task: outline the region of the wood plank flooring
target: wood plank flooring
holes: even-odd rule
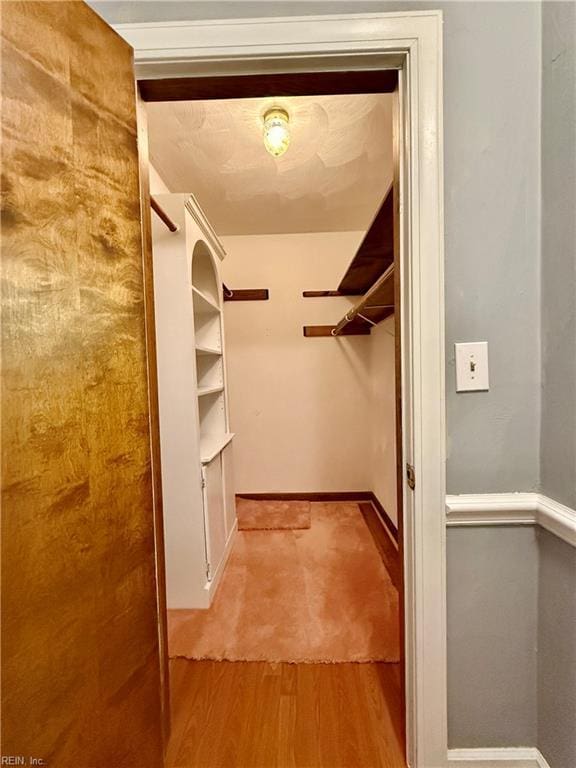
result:
[[[257,662],[194,661],[174,658],[170,663],[172,703],[172,734],[165,768],[405,768],[401,665],[387,663],[298,664]],[[371,504],[359,506],[394,584],[398,585],[400,574],[398,551],[392,544]]]
[[[167,758],[167,768],[404,768],[400,675],[398,664],[375,663],[319,664],[274,664],[266,662],[221,662],[174,659],[171,663],[172,718],[172,736]]]

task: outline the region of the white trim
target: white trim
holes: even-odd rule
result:
[[[445,518],[445,415],[443,162],[442,15],[440,11],[381,13],[151,24],[119,25],[115,29],[135,48],[136,75],[141,78],[300,71],[398,69],[402,148],[400,176],[401,211],[402,343],[403,458],[416,468],[417,480],[414,493],[404,486],[404,518],[407,726],[408,763],[414,768],[445,768],[447,757]]]
[[[541,750],[536,749],[536,755],[535,759],[537,760],[539,768],[551,768],[548,762],[544,756],[540,751]]]
[[[389,13],[254,18],[117,24],[112,27],[134,48],[136,73],[138,77],[200,76],[221,73],[231,73],[230,62],[234,50],[233,73],[311,70],[302,60],[322,56],[335,57],[328,66],[323,62],[322,69],[341,68],[340,56],[348,57],[360,51],[374,50],[375,54],[374,68],[395,68],[402,57],[382,65],[380,54],[404,51],[406,45],[423,38],[420,31],[441,22],[441,12],[432,10]],[[393,47],[388,44],[392,41],[398,44]],[[274,60],[278,56],[283,57],[280,62]]]
[[[540,751],[536,748],[513,747],[511,748],[490,748],[452,749],[448,750],[448,763],[457,762],[460,764],[469,763],[471,768],[474,768],[474,764],[480,761],[487,762],[491,762],[497,767],[499,762],[503,761],[524,763],[532,761],[534,768],[551,768]]]
[[[537,493],[499,493],[497,494],[473,494],[447,495],[446,501],[447,525],[471,525],[475,526],[482,525],[534,524],[536,520],[537,502]]]
[[[226,257],[226,252],[222,244],[205,214],[199,203],[196,199],[193,194],[190,194],[186,201],[185,206],[210,246],[212,250],[218,257],[221,261]]]
[[[546,496],[538,494],[538,507],[536,521],[538,524],[573,546],[576,546],[576,510],[561,504]]]
[[[538,524],[573,546],[576,546],[576,510],[561,504],[542,494],[536,493],[503,493],[499,494],[473,494],[451,495],[446,497],[447,526],[522,525],[533,525]]]

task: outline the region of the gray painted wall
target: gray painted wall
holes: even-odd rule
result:
[[[540,233],[539,228],[540,193],[539,104],[541,14],[539,5],[531,2],[493,2],[393,3],[349,0],[345,2],[91,2],[109,22],[213,18],[442,8],[444,12],[444,45],[446,282],[447,406],[448,436],[447,486],[450,493],[531,490],[537,488],[539,476],[539,416],[540,358],[538,298]],[[487,340],[490,344],[491,389],[488,393],[455,394],[453,342]]]
[[[542,378],[541,485],[544,493],[572,507],[576,507],[576,127],[576,5],[571,2],[547,2],[542,4],[542,245],[541,268]],[[576,767],[576,549],[545,531],[538,531],[540,558],[539,576],[538,689],[538,746],[552,768]]]
[[[545,2],[542,6],[542,263],[541,274],[542,318],[542,415],[541,438],[541,484],[544,494],[576,509],[576,178],[576,5],[572,2]]]
[[[448,630],[448,700],[449,746],[453,748],[538,746],[552,768],[576,768],[576,549],[544,529],[531,526],[449,528],[447,540]]]
[[[539,619],[538,642],[538,732],[537,745],[552,768],[573,768],[576,764],[576,549],[547,531],[540,529],[537,534],[540,552],[538,614]]]
[[[449,748],[524,746],[535,746],[537,734],[537,675],[536,670],[538,553],[535,527],[506,527],[452,528],[448,530],[447,551],[448,619],[448,692]]]

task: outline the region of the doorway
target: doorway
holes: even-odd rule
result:
[[[408,294],[403,306],[409,322],[403,326],[410,344],[403,344],[403,394],[406,394],[404,416],[410,427],[404,430],[405,455],[415,468],[411,478],[416,481],[412,494],[404,486],[406,516],[406,599],[408,706],[408,741],[412,765],[442,765],[445,759],[445,700],[444,625],[443,508],[444,499],[443,462],[444,456],[442,407],[443,403],[442,290],[442,247],[441,94],[441,15],[427,12],[423,14],[397,14],[362,17],[278,20],[242,22],[238,24],[172,25],[160,31],[140,28],[136,56],[140,68],[154,61],[156,76],[163,70],[162,76],[182,74],[191,67],[197,75],[221,70],[222,65],[230,71],[251,69],[252,73],[276,68],[284,71],[300,67],[305,71],[312,69],[334,69],[334,57],[351,68],[383,68],[383,57],[401,67],[406,120],[403,130],[408,158],[403,167],[407,209],[404,214],[408,223],[402,227],[406,257],[401,263],[407,275],[402,285]],[[138,567],[131,570],[137,577],[132,583],[142,587],[142,573],[146,571],[146,587],[134,592],[137,597],[126,602],[127,589],[120,588],[120,579],[108,581],[109,594],[122,596],[122,606],[136,606],[136,616],[144,618],[142,622],[130,621],[131,617],[125,610],[117,611],[118,600],[107,614],[96,617],[98,621],[114,615],[121,619],[120,628],[147,626],[146,638],[138,634],[137,643],[124,642],[124,646],[135,652],[130,655],[131,666],[126,664],[121,676],[101,674],[110,671],[110,649],[118,646],[124,637],[135,638],[135,634],[116,632],[112,645],[97,641],[112,637],[109,630],[93,633],[93,611],[86,617],[91,639],[96,638],[96,644],[83,645],[89,656],[89,686],[74,686],[75,699],[92,709],[94,701],[102,702],[117,690],[117,684],[122,679],[129,682],[121,690],[130,692],[127,703],[142,702],[140,708],[132,706],[120,709],[97,705],[100,712],[108,716],[100,720],[100,737],[106,732],[107,739],[96,737],[94,754],[110,756],[114,745],[118,745],[124,755],[126,714],[136,724],[130,734],[153,763],[159,752],[156,705],[151,703],[157,692],[156,680],[157,640],[153,637],[156,627],[149,611],[145,619],[142,606],[150,606],[154,584],[153,573],[153,542],[150,529],[152,502],[149,486],[149,431],[143,426],[148,422],[145,398],[143,319],[141,292],[129,278],[130,291],[125,291],[117,322],[126,330],[126,314],[137,305],[139,312],[132,312],[136,322],[130,349],[133,353],[134,365],[129,362],[121,367],[136,372],[139,396],[137,413],[133,413],[134,397],[130,398],[125,407],[109,407],[120,403],[116,397],[101,398],[102,407],[93,407],[90,428],[96,427],[91,437],[115,434],[131,444],[126,455],[130,456],[136,441],[138,446],[138,487],[146,492],[146,505],[126,502],[116,494],[106,496],[109,484],[94,484],[93,509],[106,509],[112,502],[121,504],[124,510],[131,509],[137,514],[130,518],[130,533],[144,533],[136,549]],[[20,16],[29,10],[16,7],[18,30],[32,31],[25,43],[37,52],[36,43],[32,40],[41,26],[48,37],[56,29],[66,31],[64,38],[71,47],[57,45],[58,52],[72,62],[74,73],[78,64],[77,43],[84,45],[83,76],[71,79],[67,103],[88,92],[98,94],[99,107],[109,96],[109,82],[115,80],[114,94],[121,94],[115,105],[132,109],[134,93],[130,50],[101,23],[86,17],[86,7],[77,3],[73,9],[67,6],[56,25],[42,13],[21,22]],[[103,137],[105,128],[109,129],[106,146],[115,152],[97,154],[102,145],[89,139],[97,134],[87,134],[85,120],[80,131],[74,131],[74,138],[88,138],[83,147],[93,169],[103,157],[109,162],[102,165],[101,178],[107,182],[97,196],[92,195],[91,207],[78,209],[82,232],[87,232],[98,246],[92,253],[98,254],[99,262],[91,257],[88,261],[91,269],[95,263],[107,264],[104,274],[109,274],[110,234],[114,235],[115,214],[120,211],[119,218],[130,219],[131,242],[140,243],[138,229],[141,223],[136,204],[135,183],[137,179],[133,113],[128,122],[129,142],[113,140],[118,125],[113,108],[104,121],[101,108],[89,125],[97,126],[99,139]],[[102,574],[101,564],[106,558],[114,577],[125,574],[125,569],[114,567],[121,561],[126,562],[125,552],[120,550],[111,536],[110,547],[97,546],[100,559],[90,560],[95,583]],[[62,722],[72,722],[71,738],[65,743],[68,757],[86,744],[77,708],[71,707],[57,723],[51,734],[62,734]],[[115,283],[112,279],[110,288],[95,306],[104,310],[100,315],[106,318],[107,339],[126,338],[125,334],[114,334],[114,326],[109,323],[110,307],[106,305],[107,298],[112,296]],[[150,373],[154,374],[154,335],[152,323],[151,286],[148,281],[146,300],[148,311],[148,358],[151,362]],[[158,574],[162,573],[161,556],[161,508],[157,485],[155,496],[157,539]],[[45,114],[50,114],[44,101],[29,98],[28,107],[41,105],[41,110],[28,112],[36,116],[31,125],[46,125]],[[16,700],[26,702],[26,709],[38,723],[38,696],[32,696],[27,702],[25,693]],[[139,252],[132,251],[128,262],[130,275],[135,276],[140,287]],[[129,174],[122,175],[124,183],[114,184],[116,177],[111,171],[125,168],[128,146],[130,150]],[[49,622],[50,628],[57,630],[60,651],[65,650],[69,637],[58,631],[61,625]],[[98,442],[95,438],[92,442],[96,449],[107,447],[103,457],[109,457],[108,447],[115,445],[111,440]],[[120,468],[131,467],[120,449],[116,465]],[[115,377],[99,377],[93,380],[103,385],[118,382]],[[86,328],[93,316],[80,317],[76,303],[73,321],[83,319]],[[68,497],[70,510],[78,511],[77,494]],[[66,362],[77,369],[82,368],[82,358],[72,358]],[[77,12],[83,25],[81,36],[72,14]],[[58,212],[65,211],[66,216],[77,207],[62,205]],[[141,224],[146,228],[150,221],[147,208]],[[95,39],[104,37],[105,41],[99,48],[91,44]],[[20,281],[27,291],[34,277]],[[50,133],[46,130],[43,135],[38,134],[38,144],[43,147],[42,140]],[[47,336],[54,335],[52,327],[44,322]],[[77,189],[66,175],[66,189]],[[77,244],[72,237],[69,252],[73,255]],[[66,572],[62,585],[71,582],[70,573]],[[44,368],[36,372],[42,380],[46,380]],[[34,198],[28,197],[29,211],[34,208]],[[149,381],[150,391],[154,393],[154,375]],[[26,218],[27,223],[37,221],[36,214]],[[130,482],[118,482],[117,487],[126,488]],[[150,674],[142,674],[145,665],[140,660],[145,661]],[[21,708],[14,711],[21,724]],[[20,197],[17,210],[22,209],[24,200]],[[118,514],[118,519],[126,522],[126,514]],[[162,587],[158,591],[158,602],[162,602]],[[44,548],[53,561],[53,550]],[[130,544],[135,544],[134,535],[129,535]],[[20,65],[13,71],[20,77]],[[14,130],[14,137],[22,134],[21,130]],[[103,430],[104,416],[109,429]],[[64,377],[74,383],[74,375]],[[111,73],[102,79],[102,71]],[[84,111],[75,117],[84,119]],[[49,680],[54,667],[49,666]],[[35,705],[31,711],[29,706],[31,700]],[[45,69],[45,61],[40,61],[40,66]],[[86,485],[85,481],[79,488],[83,491]],[[146,519],[139,524],[145,511]],[[141,599],[145,591],[149,598]],[[87,210],[95,215],[85,216]],[[20,269],[23,260],[17,259]],[[99,536],[104,530],[97,527]],[[67,398],[74,405],[77,400]],[[97,462],[89,470],[99,467]],[[65,139],[71,139],[69,130]],[[63,588],[62,595],[70,591]],[[43,307],[37,303],[37,311]],[[83,674],[77,679],[84,681]],[[38,639],[37,631],[32,634]]]
[[[286,675],[320,680],[308,690],[344,686],[340,704],[321,710],[332,713],[324,729],[358,735],[353,745],[331,743],[336,764],[348,748],[382,764],[403,761],[402,580],[402,489],[400,367],[400,280],[396,231],[399,225],[398,78],[395,69],[373,73],[279,74],[270,77],[185,80],[163,86],[162,80],[140,82],[140,93],[146,101],[154,210],[153,233],[170,655],[195,662],[171,661],[172,677],[207,676],[205,684],[223,709],[229,699],[209,680],[212,661],[221,665],[214,673],[241,683],[244,704],[255,697],[253,675],[280,682]],[[261,132],[270,113],[285,115],[293,145],[282,160],[264,149]],[[173,702],[176,730],[191,716],[205,720],[202,732],[214,733],[214,711],[193,709],[182,681]],[[297,709],[319,708],[314,696],[298,694],[302,681],[287,699],[280,687],[262,726],[275,730],[282,699]],[[342,707],[357,692],[369,723],[385,714],[386,734],[358,719],[345,728]],[[199,739],[191,764],[223,759],[220,739]],[[181,424],[195,419],[196,393],[203,495],[194,474],[195,435]],[[330,749],[319,731],[302,760],[310,766]],[[238,766],[261,761],[260,741],[247,742]],[[178,763],[193,746],[173,737],[170,756]],[[301,728],[295,724],[280,750],[295,749]],[[196,347],[196,355],[184,362],[182,347]]]
[[[153,25],[121,25],[117,28],[136,48],[137,75],[140,79],[221,74],[226,71],[239,74],[305,70],[324,71],[399,68],[402,121],[405,154],[400,163],[406,208],[401,212],[400,243],[404,298],[402,312],[405,318],[402,351],[402,390],[404,397],[404,457],[416,470],[416,483],[413,491],[404,483],[406,594],[407,728],[409,763],[415,765],[442,764],[446,756],[446,707],[444,557],[444,432],[442,246],[441,14],[437,12],[414,12],[280,20],[241,20],[222,23],[184,23],[166,28]]]

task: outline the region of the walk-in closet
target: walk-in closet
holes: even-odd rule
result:
[[[149,142],[154,282],[170,672],[177,731],[170,744],[170,764],[247,766],[266,764],[266,741],[286,740],[285,749],[303,749],[301,764],[314,765],[319,744],[345,738],[336,723],[352,700],[374,726],[365,737],[352,726],[352,751],[374,754],[386,765],[403,754],[402,611],[402,515],[397,496],[397,447],[402,418],[398,382],[400,276],[395,238],[398,210],[396,83],[388,79],[385,87],[344,94],[299,86],[295,95],[226,98],[151,98],[146,103]],[[268,704],[250,712],[257,691],[264,690]],[[254,727],[262,730],[259,741],[245,737]],[[307,712],[313,726],[300,722],[299,712]],[[232,735],[222,736],[223,720],[229,723]]]

